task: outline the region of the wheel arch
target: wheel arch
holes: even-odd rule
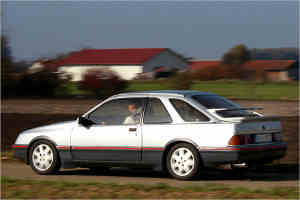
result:
[[[189,139],[185,138],[177,138],[179,139],[174,139],[168,142],[165,146],[161,161],[161,163],[162,167],[161,165],[163,171],[165,171],[167,167],[166,166],[166,161],[168,153],[172,147],[179,143],[186,143],[191,145],[195,147],[194,148],[198,150],[199,149],[199,146],[193,141]],[[199,150],[198,153],[198,154],[200,158],[201,162],[202,162],[201,156]]]
[[[55,149],[57,150],[56,148],[57,144],[51,139],[47,136],[38,136],[36,137],[30,141],[30,142],[27,148],[25,161],[27,165],[28,163],[29,165],[29,156],[30,150],[34,143],[35,143],[40,140],[45,140],[49,142],[54,145]],[[58,154],[57,154],[58,156],[60,155]]]

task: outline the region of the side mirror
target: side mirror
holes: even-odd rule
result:
[[[87,128],[88,128],[94,124],[96,124],[94,122],[84,117],[80,116],[78,122],[79,124]]]

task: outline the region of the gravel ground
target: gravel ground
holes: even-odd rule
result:
[[[29,166],[19,162],[5,161],[2,164],[2,176],[7,176],[20,179],[24,179],[56,181],[93,182],[100,182],[124,184],[153,184],[164,183],[169,185],[178,187],[191,186],[200,186],[204,184],[223,184],[229,187],[243,187],[251,189],[268,189],[276,187],[297,187],[299,183],[299,175],[296,170],[288,171],[262,171],[264,172],[256,171],[250,171],[242,176],[238,176],[230,170],[221,170],[213,169],[202,171],[202,175],[195,180],[189,181],[181,181],[170,178],[167,174],[159,172],[146,170],[131,170],[124,168],[114,168],[108,171],[95,173],[83,168],[79,168],[70,170],[61,170],[58,175],[45,176],[36,174]]]

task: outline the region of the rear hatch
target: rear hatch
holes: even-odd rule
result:
[[[256,144],[260,144],[276,142],[281,142],[282,140],[282,130],[281,126],[280,119],[279,117],[256,117],[254,118],[245,118],[243,119],[239,122],[235,124],[235,133],[234,140],[230,141],[229,145],[239,145]]]

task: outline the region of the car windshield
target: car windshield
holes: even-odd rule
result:
[[[191,98],[195,100],[200,104],[208,109],[230,109],[241,108],[241,106],[231,101],[220,96],[214,95],[195,95]],[[224,118],[241,117],[250,117],[257,116],[257,114],[255,114],[246,110],[216,110],[216,113],[220,116]]]

